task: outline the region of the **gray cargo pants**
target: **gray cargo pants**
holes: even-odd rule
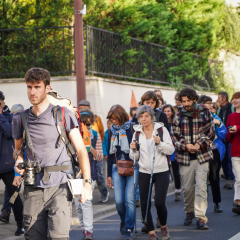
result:
[[[24,190],[24,207],[23,214],[24,222],[25,236],[26,240],[69,240],[69,232],[71,223],[72,209],[72,197],[69,189],[67,183],[63,184],[49,188],[37,188],[29,186],[26,186]]]

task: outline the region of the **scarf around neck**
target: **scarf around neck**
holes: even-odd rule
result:
[[[109,152],[110,154],[114,154],[116,150],[116,146],[120,146],[121,150],[122,151],[127,154],[130,152],[129,144],[128,139],[126,133],[126,129],[127,131],[130,127],[130,122],[126,122],[121,126],[116,126],[113,124],[112,123],[111,130],[112,134],[110,146],[110,150]],[[119,141],[117,136],[117,135],[119,135]]]
[[[191,109],[192,110],[188,111],[184,108],[182,108],[181,115],[183,116],[195,118],[199,117],[201,113],[204,108],[205,107],[201,104],[194,103],[194,104]]]

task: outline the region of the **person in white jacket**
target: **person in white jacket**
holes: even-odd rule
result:
[[[151,172],[153,165],[154,147],[156,143],[155,161],[153,171],[153,177],[152,182],[155,183],[155,204],[160,222],[161,226],[161,230],[162,240],[170,240],[169,231],[167,225],[167,209],[165,204],[167,192],[169,184],[169,169],[166,155],[171,155],[175,150],[168,130],[165,128],[163,123],[154,123],[155,114],[153,109],[146,105],[142,105],[137,111],[136,115],[140,124],[133,127],[135,131],[132,142],[130,145],[130,158],[134,159],[134,154],[133,150],[137,149],[137,144],[140,144],[140,149],[136,153],[136,159],[139,159],[139,175],[138,180],[140,193],[140,197],[142,217],[145,218],[146,212]],[[150,211],[151,207],[151,201],[150,199],[147,217],[147,227],[149,234],[149,240],[158,240],[153,223],[152,216]],[[158,135],[158,134],[161,130],[163,134],[163,142]],[[135,142],[137,132],[139,134],[138,143]]]

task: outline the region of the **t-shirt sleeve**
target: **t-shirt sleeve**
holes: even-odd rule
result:
[[[19,139],[23,137],[23,130],[21,118],[20,113],[17,113],[13,115],[12,124],[12,137],[15,139]]]
[[[64,108],[65,122],[65,129],[67,134],[69,134],[74,128],[79,127],[79,124],[77,119],[74,113],[70,110],[66,108]]]

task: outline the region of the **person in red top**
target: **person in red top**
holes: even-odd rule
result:
[[[229,115],[226,126],[230,129],[229,130],[227,134],[227,141],[231,142],[232,143],[231,152],[231,158],[232,162],[233,172],[235,176],[235,180],[234,189],[235,189],[234,202],[235,202],[232,209],[233,212],[240,215],[240,92],[235,92],[232,98],[232,103],[236,109],[237,110],[233,113]]]

